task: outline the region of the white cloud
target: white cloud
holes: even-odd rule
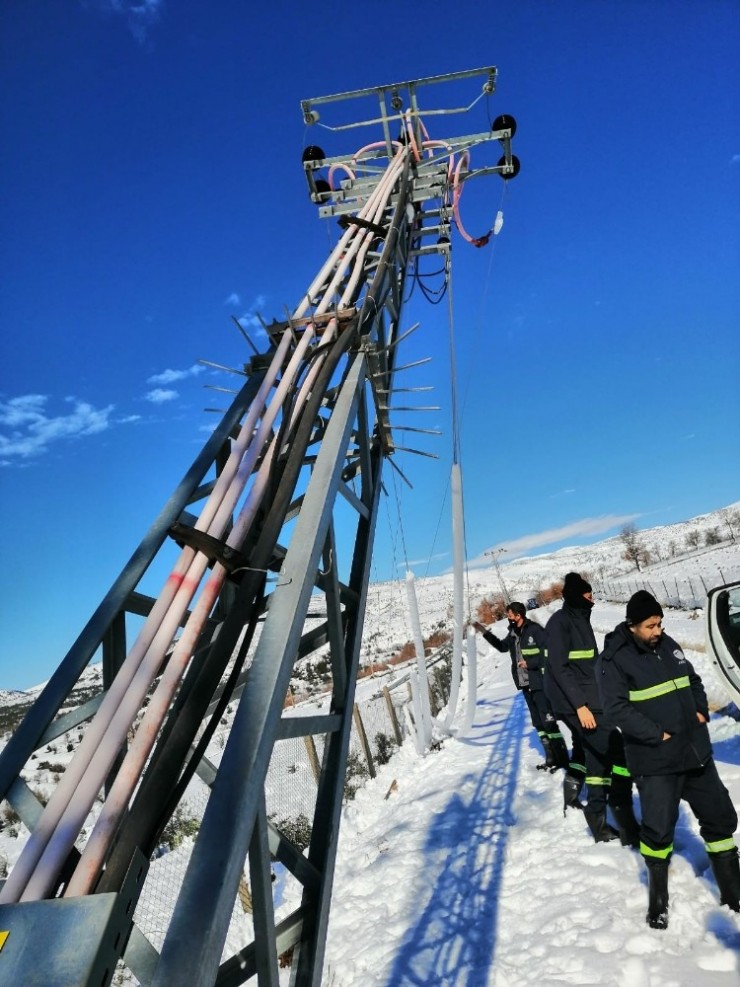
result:
[[[246,311],[238,317],[237,321],[242,325],[245,330],[249,331],[251,335],[259,335],[266,336],[261,321],[257,314],[259,310],[263,308],[266,301],[266,297],[262,295],[258,295]]]
[[[426,558],[422,558],[418,559],[400,562],[396,562],[396,567],[399,571],[418,566],[424,566],[429,564],[430,562],[448,557],[450,553],[448,552],[440,552],[432,555]]]
[[[146,379],[148,384],[169,384],[192,377],[194,377],[204,372],[204,365],[196,364],[185,370],[178,370],[168,369],[158,374],[153,375]]]
[[[241,304],[241,299],[239,294],[233,291],[225,300],[224,305],[229,306],[237,306]]]
[[[83,0],[83,5],[96,7],[101,13],[108,15],[120,15],[124,17],[131,32],[137,41],[143,45],[147,40],[149,31],[158,20],[165,0]]]
[[[170,389],[157,388],[150,391],[145,395],[145,399],[150,402],[156,404],[162,404],[176,399],[179,395],[177,391]]]
[[[503,549],[506,554],[502,561],[507,561],[543,547],[574,539],[599,535],[623,526],[634,521],[642,515],[629,513],[628,515],[606,515],[595,518],[585,518],[559,528],[551,529],[502,542],[488,550]],[[484,552],[475,559],[467,561],[469,566],[484,565],[490,564],[490,558]]]
[[[47,396],[36,394],[30,394],[11,399],[7,402],[0,403],[0,426],[6,426],[12,428],[32,423],[41,420],[45,417],[43,410],[47,400]]]
[[[50,416],[46,410],[49,399],[46,395],[30,394],[0,402],[0,459],[5,466],[45,453],[52,444],[65,439],[74,439],[103,432],[111,426],[111,414],[115,405],[97,409],[87,402],[71,398],[65,400],[73,406],[70,413]]]

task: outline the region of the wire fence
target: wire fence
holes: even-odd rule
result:
[[[196,837],[205,812],[211,789],[197,776],[192,779],[152,859],[135,914],[135,924],[158,952],[161,948],[175,908]],[[359,788],[376,775],[378,766],[386,764],[415,729],[411,707],[410,673],[396,670],[392,680],[377,679],[378,689],[355,704],[344,790],[344,801],[351,802]],[[282,739],[275,744],[266,779],[265,794],[268,819],[301,852],[309,846],[325,740],[324,736]],[[234,905],[222,960],[232,956],[254,937],[247,861]],[[431,710],[434,715],[449,702],[451,666],[450,648],[443,648],[427,659]],[[300,903],[303,888],[285,867],[273,862],[273,893],[276,922],[291,913]],[[206,755],[209,761],[217,768],[230,733],[230,718],[215,735]],[[112,983],[134,987],[139,983],[134,974],[120,963]]]
[[[633,575],[629,577],[616,577],[608,580],[597,578],[592,579],[592,584],[595,591],[611,602],[626,602],[637,590],[647,590],[664,606],[681,609],[704,608],[708,591],[720,586],[740,580],[740,563],[726,566],[711,566],[690,575],[678,576],[671,576],[666,573]]]

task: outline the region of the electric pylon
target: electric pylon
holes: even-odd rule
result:
[[[336,219],[342,231],[325,264],[286,321],[265,326],[268,344],[243,367],[244,385],[204,448],[0,756],[0,790],[30,833],[0,893],[0,981],[6,983],[101,987],[113,982],[169,987],[176,984],[237,985],[256,977],[260,985],[278,985],[280,958],[290,963],[292,984],[320,985],[366,599],[383,464],[399,450],[393,436],[393,396],[406,283],[426,254],[435,255],[449,271],[451,229],[464,181],[483,174],[516,175],[519,161],[511,154],[514,119],[499,115],[486,133],[432,141],[422,119],[471,109],[421,109],[421,96],[435,83],[466,84],[483,76],[482,99],[495,92],[495,67],[303,101],[304,123],[316,124],[325,105],[370,99],[375,106],[370,118],[329,129],[379,126],[380,138],[349,155],[328,156],[314,144],[302,156],[310,194],[322,217]],[[298,739],[320,749],[306,853],[271,805],[270,768],[282,744]],[[307,716],[283,709],[296,662],[319,651],[327,656],[331,689],[325,707]],[[74,735],[73,754],[45,806],[24,779],[24,769],[48,744]],[[196,836],[179,847],[180,871],[157,852],[198,786],[206,794]],[[278,863],[298,890],[292,910],[277,919],[272,881]],[[502,156],[494,163],[472,170],[470,149],[492,142]],[[101,668],[100,684],[85,701],[69,707],[95,666]],[[145,573],[169,570],[158,595],[143,591]],[[153,877],[170,869],[170,885],[153,907]],[[220,758],[212,754],[216,737],[224,742]]]

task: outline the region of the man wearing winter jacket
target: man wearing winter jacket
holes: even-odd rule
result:
[[[662,929],[668,925],[668,868],[681,798],[685,800],[698,820],[701,833],[720,892],[721,902],[740,912],[740,867],[734,833],[739,819],[728,792],[719,777],[713,758],[707,725],[709,715],[707,699],[700,679],[676,642],[662,631],[663,609],[651,594],[641,589],[629,599],[625,621],[606,637],[604,650],[599,659],[597,674],[605,711],[623,734],[627,761],[640,795],[641,814],[640,849],[647,866],[649,883],[649,904],[646,920],[651,927]]]
[[[501,640],[478,621],[474,621],[473,625],[483,636],[486,641],[499,651],[510,653],[512,676],[516,687],[523,692],[533,726],[537,732],[545,753],[545,766],[553,770],[560,767],[568,768],[568,755],[564,740],[546,698],[544,690],[544,667],[545,635],[544,630],[540,625],[526,617],[526,608],[522,603],[515,601],[508,605],[506,613],[509,624],[508,634]]]
[[[546,693],[556,719],[564,721],[585,752],[585,780],[587,791],[585,818],[596,843],[619,839],[625,845],[638,846],[639,832],[632,806],[632,784],[624,760],[621,736],[605,718],[595,679],[597,644],[590,620],[593,600],[590,584],[577,573],[569,572],[564,579],[562,608],[554,613],[546,625],[547,657],[545,676]],[[583,779],[572,762],[564,781],[565,805],[576,804]],[[606,821],[607,803],[620,831],[615,831]]]

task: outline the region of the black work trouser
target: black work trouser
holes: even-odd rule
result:
[[[699,823],[701,835],[710,853],[714,844],[722,843],[732,838],[738,823],[738,816],[727,790],[719,777],[714,761],[710,759],[704,767],[681,773],[661,775],[635,776],[635,783],[639,792],[642,822],[641,829],[641,850],[645,856],[669,857],[672,851],[676,823],[678,818],[680,801],[685,800]]]
[[[534,727],[540,735],[545,734],[550,735],[558,732],[557,724],[549,705],[544,689],[523,688],[523,692],[529,711],[531,720]]]
[[[570,714],[562,717],[574,736],[578,738],[583,750],[586,770],[587,808],[588,812],[599,813],[605,811],[608,801],[614,805],[627,804],[632,805],[632,780],[625,766],[623,739],[619,730],[607,728],[601,720],[601,714],[594,714],[597,724],[596,729],[584,730],[576,714]]]
[[[567,773],[582,782],[584,781],[586,772],[585,755],[585,751],[580,737],[580,733],[576,732],[573,727],[569,727],[569,731],[571,736],[571,749]],[[557,720],[567,724],[564,714],[555,714]]]

